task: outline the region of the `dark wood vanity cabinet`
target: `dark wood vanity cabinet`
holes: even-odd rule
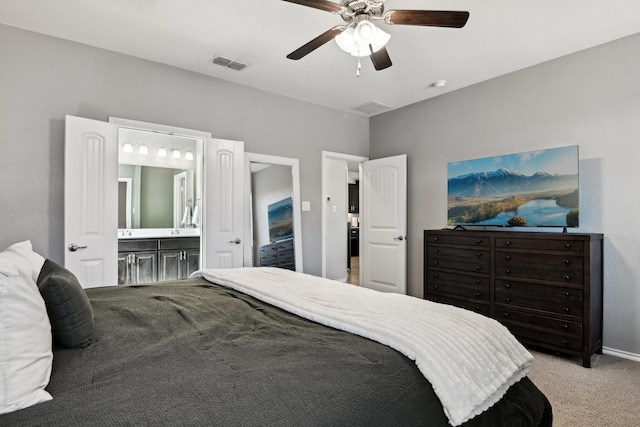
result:
[[[171,238],[167,239],[158,239],[158,281],[167,281],[188,278],[194,272],[199,269],[200,263],[200,238]]]
[[[182,237],[178,238],[121,239],[118,243],[118,285],[174,280],[186,278],[200,267],[200,237]]]
[[[579,234],[473,231],[426,230],[424,234],[425,265],[424,278],[424,294],[426,299],[450,304],[475,311],[498,320],[506,326],[524,343],[552,350],[581,356],[584,367],[589,367],[591,355],[602,350],[602,320],[603,290],[602,286],[603,262],[602,248],[603,236],[599,234]]]

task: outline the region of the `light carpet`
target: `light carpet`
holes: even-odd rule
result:
[[[531,351],[534,356],[534,360],[530,368],[529,376],[536,385],[549,399],[553,407],[554,427],[599,427],[608,426],[623,427],[640,425],[640,363],[608,355],[593,355],[591,368],[584,368],[577,359],[557,356],[536,351]]]

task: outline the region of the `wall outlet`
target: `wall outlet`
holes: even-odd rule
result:
[[[310,201],[302,201],[302,207],[301,205],[302,211],[310,211]]]

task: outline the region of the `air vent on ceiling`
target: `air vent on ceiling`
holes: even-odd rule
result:
[[[351,109],[367,114],[371,114],[369,115],[380,113],[391,108],[390,106],[378,102],[372,101],[367,102]]]
[[[218,65],[232,69],[238,71],[240,71],[247,67],[247,64],[242,63],[235,61],[220,56],[216,56],[212,59],[212,63]]]

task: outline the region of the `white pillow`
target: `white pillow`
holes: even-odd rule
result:
[[[19,243],[0,253],[0,414],[10,412],[52,399],[51,395],[44,390],[49,382],[53,361],[51,328],[44,301],[38,290],[36,282],[39,271],[45,259],[31,250],[31,243],[28,241]]]

